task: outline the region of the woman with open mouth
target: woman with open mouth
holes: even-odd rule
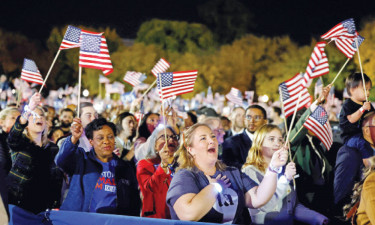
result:
[[[54,158],[58,151],[58,146],[48,140],[47,133],[46,113],[43,108],[38,106],[40,102],[41,96],[38,92],[31,97],[29,104],[25,108],[22,114],[17,119],[8,136],[8,143],[11,150],[12,162],[12,167],[7,178],[9,195],[9,203],[16,205],[31,212],[38,213],[47,209],[60,207],[58,203],[60,198],[59,194],[61,189],[62,174],[54,162]]]
[[[146,143],[147,149],[146,158],[139,161],[137,167],[137,177],[141,192],[143,196],[143,203],[141,217],[160,218],[164,218],[166,219],[171,218],[169,210],[166,203],[166,195],[171,181],[174,174],[174,169],[175,165],[173,162],[173,156],[178,147],[179,136],[175,132],[172,127],[167,126],[164,132],[164,125],[159,125],[148,139]]]
[[[176,173],[173,178],[167,194],[167,201],[171,214],[171,219],[220,223],[251,224],[248,208],[258,208],[266,204],[273,195],[276,189],[277,179],[277,170],[286,164],[288,153],[286,149],[282,148],[274,153],[268,169],[262,182],[259,185],[246,175],[242,173],[236,168],[227,166],[218,160],[218,142],[214,133],[207,125],[199,123],[190,127],[183,135],[183,139],[179,149],[175,154],[179,156],[177,161],[179,166]]]

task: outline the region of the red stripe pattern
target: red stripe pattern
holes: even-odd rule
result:
[[[331,147],[333,143],[333,136],[331,127],[328,119],[328,115],[324,108],[320,106],[318,106],[312,113],[305,122],[303,126],[309,130],[323,143],[328,151]]]
[[[33,60],[25,58],[24,60],[23,67],[21,73],[21,79],[26,81],[29,82],[38,84],[43,85],[43,79],[41,74],[37,67],[35,62]]]
[[[241,91],[239,89],[232,87],[230,91],[226,96],[226,97],[228,100],[236,105],[243,106],[243,97]]]
[[[151,72],[155,77],[159,77],[158,76],[159,73],[163,73],[167,71],[170,66],[170,63],[163,58],[161,58],[155,65],[151,71]]]
[[[160,99],[162,100],[170,98],[179,95],[191,92],[193,91],[198,72],[196,69],[192,71],[169,72],[167,73],[159,73],[159,75],[157,79],[157,83],[159,91]]]
[[[80,41],[81,29],[73,26],[69,25],[67,29],[61,44],[59,50],[69,49],[71,48],[75,48],[80,46]]]
[[[80,47],[79,66],[82,67],[97,69],[102,70],[104,75],[108,75],[113,72],[113,68],[108,49],[105,37],[100,33],[98,33],[83,31],[81,32],[80,43],[81,43]]]
[[[364,38],[356,33],[357,35],[353,38],[337,38],[335,41],[335,43],[337,47],[342,53],[346,55],[347,58],[352,58],[355,53],[364,40]],[[357,47],[357,43],[358,41],[358,45]]]
[[[310,59],[308,65],[306,69],[306,73],[304,75],[303,84],[305,87],[309,87],[313,78],[319,77],[329,73],[329,66],[327,57],[324,50],[326,43],[324,42],[318,42],[314,48]]]
[[[302,75],[299,73],[295,75],[295,76],[279,85],[280,96],[282,96],[281,102],[282,100],[284,107],[284,111],[285,117],[287,117],[293,114],[295,109],[297,106],[297,102],[299,95],[300,91],[301,92],[301,96],[297,110],[299,110],[312,102],[311,101],[310,95],[306,87],[302,85],[303,80]]]
[[[128,83],[134,87],[140,85],[145,78],[146,80],[146,76],[143,74],[139,72],[131,71],[127,71],[124,77],[124,81]]]
[[[353,17],[340,23],[335,26],[330,30],[326,33],[321,36],[321,38],[326,40],[328,39],[332,39],[334,40],[339,37],[344,37],[348,35],[349,35],[349,37],[355,33],[356,29]]]

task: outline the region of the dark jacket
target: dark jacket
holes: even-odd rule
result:
[[[92,194],[95,188],[95,186],[102,172],[102,165],[97,161],[94,149],[89,152],[85,152],[82,148],[78,148],[78,142],[75,146],[71,141],[71,136],[69,136],[63,143],[60,150],[55,159],[56,163],[70,178],[70,188],[66,198],[60,209],[64,210],[88,212],[89,210]],[[118,161],[115,170],[115,179],[117,195],[117,214],[136,216],[139,216],[140,212],[140,199],[137,180],[135,175],[134,168],[131,163],[120,160],[117,156],[113,154],[113,159]]]
[[[4,171],[6,175],[8,174],[11,168],[12,164],[10,154],[10,150],[7,141],[8,134],[1,129],[0,130],[0,169]]]
[[[252,142],[248,136],[246,132],[246,130],[245,130],[241,133],[233,136],[225,140],[222,146],[223,146],[223,150],[222,159],[225,164],[229,166],[233,166],[238,168],[240,171],[242,166],[245,162],[249,151],[252,145]]]
[[[34,213],[38,213],[47,209],[48,208],[54,208],[59,206],[60,193],[62,176],[61,172],[54,163],[54,158],[58,151],[58,147],[50,141],[46,146],[39,147],[24,135],[23,132],[28,123],[21,125],[18,117],[8,136],[8,142],[11,152],[12,160],[13,164],[7,178],[8,188],[9,202]]]

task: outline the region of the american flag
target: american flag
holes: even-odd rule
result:
[[[352,38],[337,38],[335,41],[337,48],[344,54],[349,58],[352,58],[355,53],[364,40],[364,39],[362,36],[358,35],[356,37]],[[358,45],[357,47],[357,43],[358,41]]]
[[[316,99],[322,92],[323,90],[323,85],[322,78],[320,77],[315,84],[314,95]]]
[[[161,58],[155,65],[151,71],[154,76],[157,77],[159,73],[163,73],[167,71],[167,70],[170,66],[170,63],[163,58]]]
[[[329,93],[327,97],[327,104],[330,106],[334,105],[335,93],[335,88],[336,87],[332,86]]]
[[[59,50],[61,50],[73,48],[80,47],[80,41],[81,29],[73,26],[69,25],[67,29],[61,44]]]
[[[106,77],[102,75],[99,75],[99,83],[110,83],[110,80]]]
[[[174,72],[160,73],[158,74],[157,83],[161,100],[167,99],[171,97],[191,92],[193,91],[195,82],[196,80],[198,71],[196,70],[192,70],[194,71],[186,71]]]
[[[41,74],[37,67],[36,63],[33,60],[25,58],[24,60],[23,67],[21,73],[21,79],[26,81],[29,82],[38,84],[43,85],[43,81],[44,82]]]
[[[127,71],[124,77],[124,81],[128,83],[134,87],[139,85],[146,79],[146,75],[139,72],[131,71]]]
[[[327,57],[324,51],[326,44],[325,42],[318,42],[315,46],[304,75],[303,85],[308,88],[313,78],[319,77],[329,73],[329,66]]]
[[[309,104],[311,99],[308,91],[307,88],[302,85],[302,75],[299,73],[295,75],[295,76],[279,85],[279,91],[281,91],[280,96],[282,96],[282,100],[284,107],[285,118],[293,114],[296,106],[297,106],[297,101],[300,93],[301,91],[301,97],[299,103],[298,109],[296,110],[299,110]]]
[[[328,119],[328,115],[324,108],[320,106],[318,106],[311,114],[305,122],[303,126],[309,130],[323,143],[327,150],[329,150],[333,143],[333,136],[331,127]]]
[[[141,100],[140,105],[139,111],[134,114],[135,117],[138,123],[138,127],[139,127],[142,120],[145,114],[144,106],[144,102],[143,101],[145,100]]]
[[[321,38],[327,40],[327,39],[331,39],[335,40],[336,38],[343,37],[352,37],[356,30],[356,29],[353,17],[340,23],[335,26],[330,30],[326,33],[321,36]]]
[[[228,100],[236,105],[243,106],[243,97],[241,91],[239,89],[232,87],[229,93],[225,96]]]
[[[248,105],[249,104],[253,103],[254,95],[254,91],[245,91],[245,97],[248,101]]]
[[[105,37],[101,33],[85,32],[82,31],[80,41],[81,45],[80,47],[79,66],[82,67],[98,69],[102,70],[104,75],[108,75],[113,72],[113,69],[108,49]]]

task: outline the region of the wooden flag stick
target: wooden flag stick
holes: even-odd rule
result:
[[[296,107],[294,111],[291,123],[289,128],[290,128],[287,134],[285,146],[286,147],[289,142],[289,139],[290,133],[292,129],[296,114],[298,110],[299,105],[301,96],[302,96],[302,91],[299,92],[299,96],[298,98]]]
[[[350,59],[349,57],[341,68],[339,72],[337,74],[334,79],[331,83],[333,86],[333,84],[336,80],[344,68],[349,61]]]
[[[53,67],[59,55],[61,50],[58,50],[58,51],[49,69],[45,78],[41,87],[39,91],[40,94],[46,82]]]
[[[143,99],[144,97],[152,88],[156,83],[157,82],[157,78],[149,87],[143,94],[142,97]]]
[[[20,105],[22,98],[22,87],[23,81],[24,80],[20,79],[20,89],[18,91],[18,96],[17,94],[18,97],[16,107],[18,108]]]
[[[77,106],[77,116],[79,119],[80,115],[80,101],[81,85],[81,79],[82,71],[82,67],[79,67],[79,76],[78,80],[79,79],[78,87]]]
[[[358,38],[354,38],[356,39],[356,43],[358,55],[358,58],[360,66],[361,73],[362,77],[363,85],[364,93],[366,98],[366,102],[368,102],[367,92],[365,84],[364,74],[363,73],[363,69],[362,67],[360,55],[358,43]]]
[[[161,106],[162,110],[163,120],[164,128],[165,144],[166,146],[168,142],[168,141],[166,129],[166,121],[165,117],[166,117],[165,113],[164,104],[165,101],[163,100],[161,101],[162,107]],[[160,90],[162,87],[161,76],[159,75],[157,79],[154,81],[158,80],[159,79]],[[160,94],[161,96],[162,94],[160,91]],[[161,97],[162,100],[162,95]],[[153,82],[155,83],[157,82]]]

